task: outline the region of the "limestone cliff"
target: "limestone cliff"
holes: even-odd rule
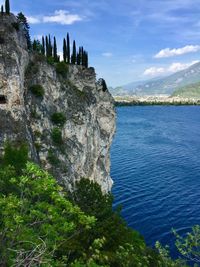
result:
[[[20,142],[27,142],[30,149],[30,157],[46,169],[52,171],[57,178],[68,187],[82,177],[86,177],[99,183],[104,191],[110,190],[112,185],[112,180],[110,177],[110,148],[115,130],[115,116],[114,103],[113,99],[108,91],[104,92],[101,83],[96,82],[96,77],[94,69],[70,64],[65,77],[57,73],[55,65],[50,65],[43,56],[28,52],[23,30],[15,27],[16,19],[14,15],[9,16],[4,16],[0,21],[0,147],[2,151],[5,140]],[[63,126],[59,126],[52,122],[52,115],[58,112],[64,114],[66,120]],[[40,85],[44,88],[44,96],[38,97],[31,92],[30,87],[35,84]],[[62,137],[62,141],[59,145],[54,142],[52,135],[56,128],[60,132]]]

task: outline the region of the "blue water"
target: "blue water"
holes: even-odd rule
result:
[[[171,232],[172,227],[176,229],[181,234],[188,232],[193,225],[200,224],[200,107],[194,106],[147,106],[145,107],[121,107],[117,108],[117,132],[112,146],[111,155],[111,175],[114,181],[113,191],[115,198],[115,205],[122,204],[123,207],[122,214],[128,223],[128,225],[137,230],[143,235],[148,245],[153,246],[157,240],[164,244],[168,244],[172,246],[173,254],[176,254],[173,246],[174,238]]]

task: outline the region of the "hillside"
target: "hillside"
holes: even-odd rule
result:
[[[48,57],[47,52],[43,54],[39,52],[28,49],[24,26],[13,14],[0,14],[4,18],[0,20],[0,123],[1,127],[0,136],[0,152],[3,151],[4,144],[6,140],[17,143],[27,143],[29,148],[29,154],[31,159],[47,170],[51,171],[59,181],[67,187],[71,186],[81,177],[86,177],[99,183],[104,191],[110,190],[112,185],[112,180],[110,176],[110,157],[109,152],[115,130],[115,120],[114,101],[108,90],[104,90],[101,82],[96,81],[95,69],[71,63],[59,62],[57,58]]]
[[[184,98],[200,98],[200,82],[196,83],[194,83],[183,87],[181,88],[180,88],[173,93],[172,96],[178,96]]]
[[[197,63],[184,70],[178,72],[169,76],[163,78],[155,79],[144,82],[133,83],[130,87],[130,83],[128,86],[122,86],[120,89],[120,94],[118,94],[118,90],[112,90],[113,95],[135,95],[139,96],[150,95],[161,95],[159,94],[171,95],[176,89],[189,85],[193,83],[200,82],[200,63]]]

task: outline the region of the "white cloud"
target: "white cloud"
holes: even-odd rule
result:
[[[177,62],[173,63],[169,66],[164,68],[165,67],[153,67],[149,68],[144,71],[143,75],[147,76],[154,77],[164,74],[170,74],[186,69],[194,64],[198,63],[200,61],[196,60],[189,63],[183,63]]]
[[[104,52],[106,53],[102,53],[102,56],[107,57],[108,57],[108,58],[113,56],[113,54],[109,52]]]
[[[55,23],[63,25],[70,25],[76,22],[84,20],[83,19],[83,17],[82,17],[77,14],[70,14],[69,11],[63,10],[57,10],[59,11],[55,11],[53,15],[45,16],[30,16],[28,17],[28,21],[30,24],[47,23]]]
[[[172,49],[168,48],[162,50],[153,57],[157,58],[164,58],[177,56],[189,53],[196,52],[200,50],[200,46],[198,45],[188,45],[186,46],[181,48],[175,49],[176,48]]]
[[[37,24],[41,22],[40,19],[35,17],[30,16],[28,17],[27,18],[28,22],[31,24]]]
[[[169,68],[168,67],[168,72],[173,72],[171,73],[183,70],[193,65],[194,64],[198,63],[200,61],[196,60],[198,61],[193,61],[189,63],[179,63],[179,62],[171,64]]]
[[[144,75],[147,76],[157,76],[161,74],[165,73],[165,69],[163,68],[162,68],[153,67],[149,68],[144,71]]]
[[[50,16],[44,16],[43,18],[43,22],[46,23],[57,23],[63,25],[69,25],[74,23],[78,21],[82,21],[83,19],[82,17],[76,14],[71,14],[67,11],[63,10],[57,10],[59,11],[55,11],[54,15]]]

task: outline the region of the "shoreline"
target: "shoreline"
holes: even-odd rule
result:
[[[193,106],[200,106],[200,98],[184,98],[180,97],[160,96],[148,96],[140,97],[132,96],[134,97],[127,96],[121,97],[123,96],[114,96],[115,104],[115,106],[152,106],[156,105],[171,106],[184,106],[188,105]]]

